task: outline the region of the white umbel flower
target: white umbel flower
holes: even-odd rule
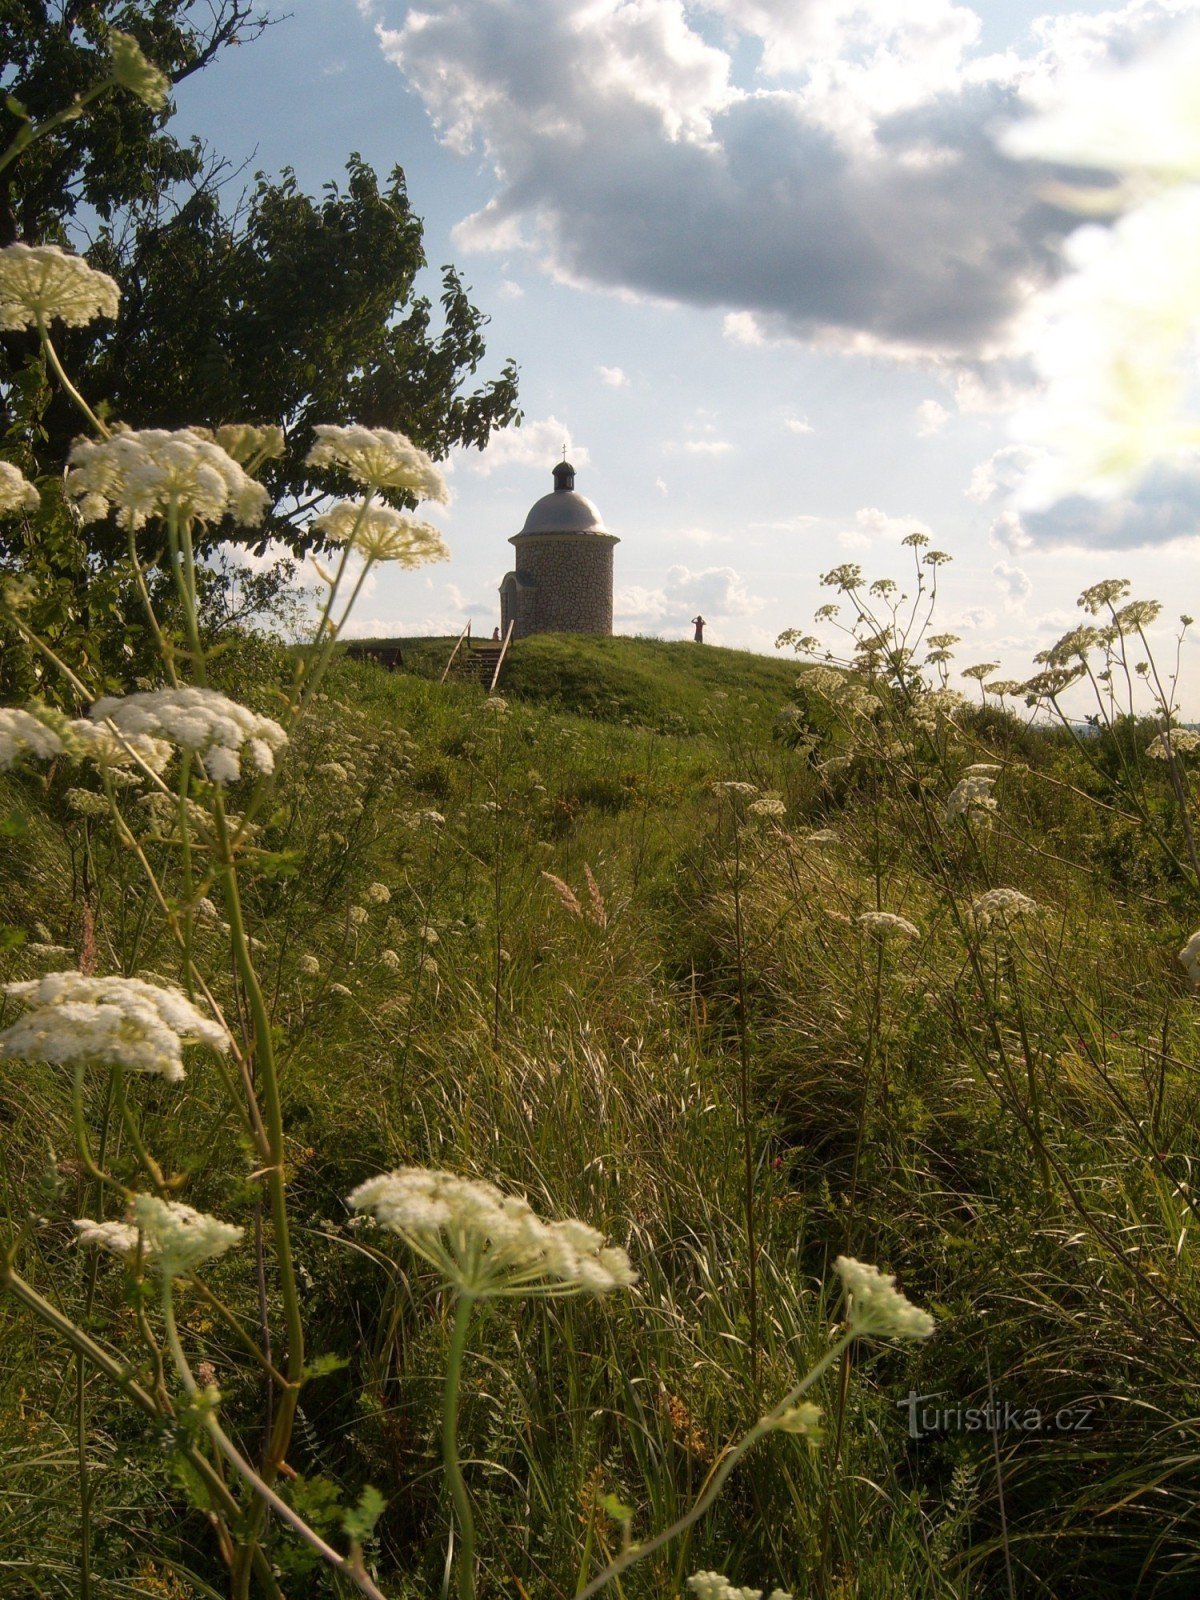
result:
[[[761,1600],[762,1590],[733,1585],[724,1574],[713,1571],[701,1571],[687,1578],[687,1585],[697,1600]],[[792,1600],[792,1595],[777,1588],[772,1592],[768,1600]]]
[[[176,1201],[164,1201],[155,1196],[140,1194],[135,1197],[132,1208],[132,1221],[144,1238],[146,1248],[156,1266],[168,1277],[188,1274],[203,1262],[220,1256],[242,1239],[244,1230]]]
[[[3,991],[31,1008],[0,1034],[0,1058],[121,1066],[175,1083],[183,1079],[182,1046],[197,1042],[223,1052],[231,1043],[225,1029],[200,1013],[182,993],[134,978],[86,976],[78,971],[60,971],[33,980],[6,984]]]
[[[935,1324],[932,1316],[914,1305],[895,1285],[895,1275],[881,1273],[876,1267],[845,1256],[839,1256],[834,1263],[849,1301],[848,1322],[851,1333],[863,1336],[923,1339],[933,1333]]]
[[[856,921],[867,932],[881,939],[895,937],[909,939],[921,937],[919,928],[909,920],[899,915],[883,911],[868,911],[858,915]]]
[[[1193,988],[1200,989],[1200,930],[1196,930],[1188,940],[1180,951],[1178,957],[1186,972]]]
[[[145,57],[136,39],[128,33],[115,29],[109,29],[108,42],[112,63],[113,80],[157,112],[165,107],[170,84],[168,77]]]
[[[136,1251],[139,1238],[139,1229],[131,1223],[115,1221],[96,1221],[84,1218],[74,1220],[73,1227],[77,1230],[79,1246],[96,1248],[124,1259],[131,1257]],[[144,1253],[148,1253],[145,1242],[143,1246]]]
[[[367,488],[405,492],[417,499],[426,499],[444,503],[449,499],[444,478],[429,456],[403,434],[385,429],[371,429],[359,426],[317,425],[317,439],[306,460],[313,467],[340,469]]]
[[[270,501],[266,491],[218,444],[195,429],[122,431],[100,441],[79,440],[71,451],[66,487],[85,521],[100,520],[115,510],[120,525],[137,531],[151,518],[175,512],[182,520],[215,523],[228,516],[239,524],[253,526],[261,522]]]
[[[40,504],[40,495],[35,486],[27,480],[17,467],[6,461],[0,461],[0,515],[5,516],[37,510]]]
[[[405,1168],[365,1181],[347,1199],[352,1210],[372,1213],[380,1224],[398,1235],[412,1250],[440,1271],[446,1282],[464,1292],[479,1296],[597,1294],[631,1286],[637,1279],[624,1250],[606,1245],[602,1233],[577,1220],[545,1223],[522,1198],[506,1194],[490,1183],[466,1179],[448,1172],[422,1168]]]
[[[1037,902],[1020,891],[1005,887],[1000,887],[985,892],[972,902],[971,911],[973,918],[980,927],[985,928],[996,922],[1006,922],[1012,918],[1036,913],[1039,909]]]
[[[267,774],[274,770],[275,754],[287,744],[287,735],[277,722],[247,709],[217,690],[196,686],[136,693],[125,697],[107,696],[96,702],[88,715],[99,725],[108,724],[125,738],[133,735],[161,739],[200,756],[210,780],[221,785],[240,778],[243,756],[255,772]]]
[[[387,561],[411,568],[431,562],[449,560],[449,552],[437,528],[378,502],[364,507],[364,502],[341,500],[312,521],[311,527],[334,543],[351,544],[354,551],[372,561]]]
[[[1172,728],[1167,736],[1161,733],[1147,746],[1145,753],[1149,758],[1166,762],[1173,756],[1192,755],[1200,750],[1200,732],[1195,729]]]
[[[948,797],[945,810],[946,822],[951,823],[961,817],[973,820],[981,820],[997,810],[997,801],[992,793],[996,778],[982,771],[970,771],[956,785]]]
[[[82,326],[100,316],[117,317],[120,291],[114,279],[90,267],[81,257],[64,251],[57,246],[14,243],[0,250],[0,330],[11,331],[59,320],[69,326]]]
[[[63,753],[63,742],[58,732],[27,711],[3,706],[0,710],[0,771],[8,770],[20,757],[28,755],[40,759],[51,759]]]

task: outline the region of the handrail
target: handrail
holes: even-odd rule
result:
[[[439,681],[440,685],[445,683],[458,652],[465,639],[469,639],[471,622],[469,618],[465,627],[454,646],[449,659]]]
[[[502,666],[512,637],[515,624],[515,618],[510,623],[489,686],[489,694],[494,692],[497,684]]]

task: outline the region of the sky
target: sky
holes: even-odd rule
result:
[[[1169,620],[1196,606],[1200,468],[1158,473],[1135,491],[1100,505],[1076,498],[1033,513],[1018,507],[1028,452],[1013,429],[1032,392],[1028,302],[1061,271],[1060,244],[1079,221],[1047,198],[1048,169],[1003,155],[996,135],[1078,74],[1135,57],[1200,11],[1200,0],[1149,0],[1061,7],[1010,0],[515,0],[297,0],[264,35],[179,87],[174,132],[199,135],[251,175],[291,166],[310,193],[341,173],[352,150],[383,171],[403,166],[432,267],[455,261],[489,319],[487,376],[511,355],[520,366],[523,425],[449,461],[452,504],[435,509],[453,555],[449,565],[374,578],[349,631],[360,635],[491,632],[514,535],[566,445],[578,480],[620,542],[615,551],[615,631],[683,638],[697,609],[709,619],[708,640],[770,653],[782,628],[806,628],[828,595],[819,574],[851,560],[870,578],[912,575],[903,535],[920,530],[955,559],[939,571],[939,626],[962,635],[958,664],[996,660],[1003,676],[1027,677],[1033,656],[1079,620],[1078,592],[1103,577],[1131,578],[1136,595],[1164,599]]]

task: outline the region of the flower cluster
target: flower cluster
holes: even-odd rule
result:
[[[698,1600],[762,1600],[762,1590],[735,1586],[723,1574],[713,1571],[701,1571],[687,1578],[687,1585]],[[791,1594],[777,1588],[771,1592],[769,1600],[792,1600]]]
[[[1168,761],[1172,755],[1178,756],[1195,754],[1200,748],[1200,731],[1194,729],[1172,729],[1167,734],[1159,733],[1147,747],[1145,754],[1155,760]]]
[[[917,938],[921,935],[919,928],[906,918],[889,912],[875,910],[859,914],[856,919],[858,923],[866,931],[881,939],[895,937],[907,939]]]
[[[357,426],[317,425],[317,440],[306,459],[310,466],[342,470],[365,487],[375,490],[403,492],[415,498],[446,503],[448,494],[444,478],[429,456],[400,432]]]
[[[1200,989],[1200,930],[1196,930],[1188,940],[1180,951],[1178,957],[1186,972],[1193,988]]]
[[[32,246],[16,242],[0,250],[0,330],[11,331],[44,324],[56,318],[69,326],[82,326],[100,316],[117,317],[120,290],[113,278],[90,267],[82,258],[53,245]]]
[[[115,511],[120,525],[136,531],[152,517],[176,515],[183,521],[216,522],[228,516],[241,525],[255,526],[261,522],[270,502],[268,495],[219,444],[194,428],[174,430],[119,430],[103,441],[79,440],[71,450],[66,487],[85,521],[98,521]]]
[[[243,752],[253,770],[264,774],[274,771],[275,755],[287,742],[287,735],[277,722],[251,711],[217,691],[196,685],[173,689],[143,692],[124,697],[105,696],[91,708],[90,716],[97,724],[108,724],[123,737],[142,735],[161,739],[200,756],[210,780],[221,785],[240,777]]]
[[[439,530],[431,524],[415,519],[384,504],[339,500],[327,511],[313,520],[311,527],[334,543],[351,544],[354,551],[369,560],[395,562],[407,568],[449,559],[449,553]]]
[[[152,1195],[140,1194],[135,1197],[132,1208],[132,1222],[142,1234],[157,1267],[168,1277],[190,1273],[205,1260],[219,1257],[242,1239],[244,1229],[223,1222],[180,1202],[162,1200]]]
[[[63,743],[59,733],[30,712],[16,708],[0,707],[0,771],[8,770],[21,756],[28,755],[41,759],[50,759],[63,753]]]
[[[1011,918],[1035,913],[1039,909],[1036,900],[1013,888],[999,887],[985,892],[972,902],[971,913],[976,923],[983,929],[995,922],[1005,923]]]
[[[848,1323],[851,1333],[861,1336],[924,1339],[934,1332],[934,1320],[929,1314],[914,1305],[896,1288],[894,1275],[881,1273],[876,1267],[840,1255],[834,1263],[849,1301]]]
[[[971,820],[982,818],[996,811],[997,801],[991,792],[997,779],[985,770],[969,769],[948,796],[945,812],[946,823],[952,823],[961,816]]]
[[[113,81],[133,94],[156,112],[165,108],[170,84],[169,78],[146,58],[137,41],[132,35],[117,29],[109,29],[108,44],[111,56]]]
[[[0,461],[0,516],[36,511],[40,504],[40,496],[35,486],[26,479],[20,470],[7,461]]]
[[[182,993],[135,978],[86,976],[74,970],[46,974],[40,979],[5,984],[4,993],[28,1003],[31,1008],[0,1034],[0,1059],[41,1060],[51,1062],[119,1065],[140,1073],[160,1076],[171,1083],[183,1080],[182,1046],[197,1042],[223,1052],[231,1043],[225,1029],[200,1013]]]
[[[347,1199],[352,1210],[372,1213],[380,1224],[398,1235],[416,1253],[440,1271],[446,1282],[471,1295],[603,1293],[632,1285],[637,1280],[625,1251],[606,1244],[601,1233],[580,1221],[543,1222],[524,1199],[506,1194],[490,1183],[466,1179],[444,1171],[421,1168],[404,1168],[369,1180],[357,1187]]]

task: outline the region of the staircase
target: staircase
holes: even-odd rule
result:
[[[496,641],[482,644],[475,644],[459,652],[450,670],[450,677],[456,682],[477,682],[490,689],[504,646]]]

